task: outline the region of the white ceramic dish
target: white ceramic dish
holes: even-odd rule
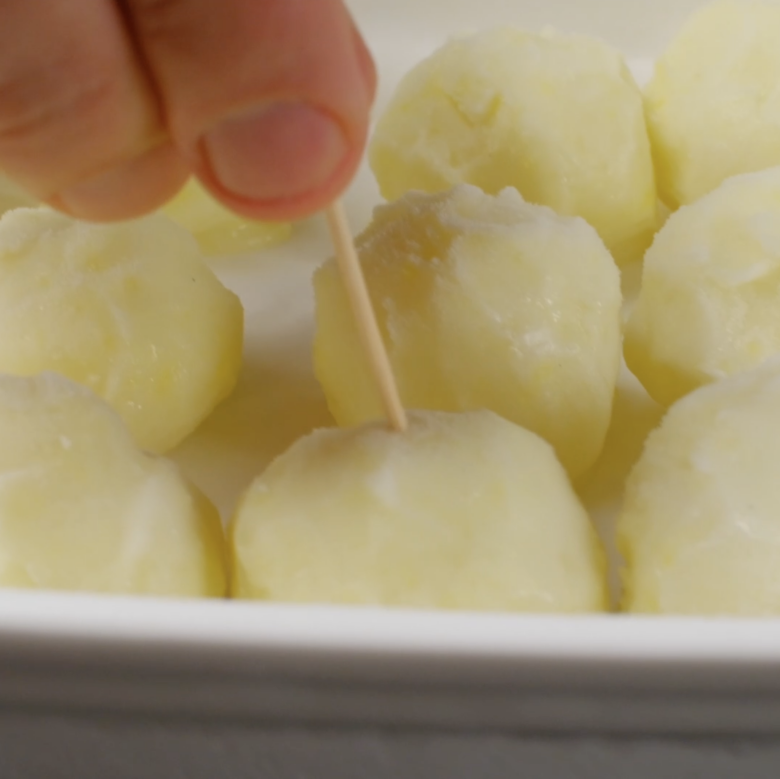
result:
[[[623,735],[780,735],[780,622],[602,617],[566,618],[391,612],[370,609],[300,608],[234,603],[197,603],[0,592],[0,775],[4,777],[244,776],[517,777],[518,760],[536,759],[539,776],[554,776],[562,742],[528,741],[536,733]],[[330,250],[323,223],[314,220],[301,226],[293,242],[258,259],[241,258],[223,262],[219,273],[245,300],[249,332],[246,367],[237,393],[175,456],[226,514],[249,479],[298,435],[330,421],[309,365],[312,302],[308,275]],[[380,63],[380,107],[400,74],[451,34],[509,21],[534,29],[547,25],[599,35],[624,50],[639,78],[647,77],[654,56],[698,0],[352,0],[351,4]],[[620,756],[644,759],[652,777],[657,753],[611,751],[566,741],[581,768],[564,776],[620,776]],[[618,496],[611,489],[640,442],[621,441],[588,499],[598,520],[610,517]],[[378,196],[369,173],[364,169],[346,199],[354,228],[363,227]],[[642,408],[650,421],[657,412],[633,385],[625,385],[622,402]],[[681,747],[667,747],[665,776],[694,759]],[[716,750],[708,776],[732,764]],[[765,775],[743,765],[740,776]],[[775,758],[767,746],[757,759]]]

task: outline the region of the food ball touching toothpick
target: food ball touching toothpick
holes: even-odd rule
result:
[[[647,121],[657,167],[659,192],[664,200],[672,209],[692,202],[714,189],[728,177],[780,165],[780,45],[780,5],[774,2],[722,0],[705,7],[691,17],[656,64],[655,74],[646,91]]]
[[[234,597],[288,602],[356,604],[431,608],[544,612],[593,612],[607,609],[604,557],[595,533],[551,447],[535,435],[487,411],[467,413],[410,412],[407,432],[399,433],[379,423],[358,428],[319,430],[301,439],[275,461],[245,494],[230,528]]]
[[[626,327],[625,350],[627,364],[656,400],[666,405],[702,385],[750,368],[780,351],[780,168],[730,178],[712,193],[673,214],[656,238],[645,259],[641,292]]]
[[[224,287],[205,264],[193,236],[161,215],[107,226],[80,222],[46,208],[11,210],[0,221],[0,372],[25,375],[53,370],[91,388],[119,413],[142,448],[155,452],[167,451],[188,435],[234,387],[241,366],[243,334],[243,310],[238,297]]]
[[[548,208],[526,204],[515,190],[506,190],[494,197],[466,184],[436,195],[414,193],[376,210],[374,221],[355,243],[405,407],[457,411],[487,408],[535,432],[553,444],[563,463],[572,474],[582,473],[599,455],[608,426],[621,352],[619,271],[594,229],[581,219],[558,216]],[[315,371],[339,425],[354,425],[382,417],[382,409],[366,366],[335,261],[329,261],[315,273],[316,312]]]
[[[206,499],[186,483],[172,463],[140,452],[118,415],[89,390],[53,373],[28,378],[0,376],[0,587],[32,589],[53,589],[184,597],[224,596],[226,589],[225,547],[219,516]]]
[[[206,256],[225,255],[258,251],[286,241],[291,236],[291,225],[287,223],[274,223],[251,220],[237,215],[216,201],[194,177],[182,189],[175,197],[161,209],[162,213],[192,233]]]
[[[759,367],[702,388],[672,406],[660,428],[649,435],[643,455],[628,480],[625,502],[618,522],[619,544],[626,560],[624,575],[626,610],[639,613],[738,615],[780,615],[780,481],[776,475],[780,458],[780,361],[775,357]]]
[[[511,185],[531,202],[549,206],[562,214],[582,217],[595,227],[619,263],[640,259],[656,227],[657,196],[641,93],[619,53],[601,42],[587,37],[546,32],[537,34],[511,28],[500,28],[453,40],[415,67],[402,81],[377,125],[368,154],[383,196],[393,201],[412,188],[434,193],[461,183],[472,183],[492,195]]]

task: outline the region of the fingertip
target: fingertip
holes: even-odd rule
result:
[[[364,81],[370,104],[374,103],[376,97],[378,82],[378,75],[376,65],[372,55],[359,30],[353,21],[352,23],[353,41],[357,61]]]
[[[337,119],[324,110],[296,101],[270,103],[222,121],[205,135],[201,145],[202,152],[211,170],[224,189],[239,198],[259,201],[295,198],[324,184],[341,165],[349,150],[350,143],[347,133]]]
[[[343,193],[354,177],[361,163],[367,135],[367,130],[362,136],[346,146],[338,162],[326,175],[322,175],[322,163],[314,163],[314,167],[318,172],[302,186],[297,187],[295,192],[265,178],[267,172],[260,170],[256,172],[260,185],[261,196],[238,192],[225,186],[215,171],[208,154],[203,154],[196,170],[199,179],[212,195],[230,209],[250,219],[265,221],[291,221],[303,219],[325,208]],[[297,151],[302,162],[306,156],[306,150],[300,147]],[[281,163],[277,171],[283,175],[284,168]]]
[[[132,160],[72,186],[47,199],[49,205],[76,218],[92,221],[103,222],[136,218],[152,212],[163,205],[178,192],[190,174],[189,165],[169,141]]]

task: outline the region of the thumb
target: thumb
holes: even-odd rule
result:
[[[341,0],[198,0],[126,0],[135,34],[160,97],[171,137],[209,190],[229,208],[258,219],[296,219],[325,206],[347,186],[360,161],[366,140],[376,78],[371,58]]]

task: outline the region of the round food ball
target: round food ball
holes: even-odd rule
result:
[[[287,240],[291,234],[291,225],[287,223],[273,223],[250,220],[239,216],[225,208],[208,193],[197,180],[192,178],[172,200],[161,209],[165,215],[192,233],[205,256],[213,256],[252,252],[269,247]]]
[[[435,193],[460,183],[472,183],[492,195],[511,185],[531,202],[549,206],[561,214],[583,217],[595,227],[619,263],[641,257],[655,229],[657,199],[652,162],[640,91],[618,52],[595,39],[547,32],[535,34],[512,28],[497,28],[450,42],[414,68],[402,81],[383,116],[379,120],[368,153],[383,196],[392,201],[412,188]]]
[[[619,545],[626,559],[624,608],[634,612],[675,614],[780,615],[780,480],[777,473],[780,460],[780,361],[775,357],[762,366],[698,390],[671,407],[660,428],[650,434],[642,456],[628,480],[625,501],[618,522]]]
[[[91,391],[58,375],[46,374],[29,378],[0,376],[0,587],[54,589],[183,597],[224,596],[226,589],[226,553],[219,515],[206,499],[184,481],[173,463],[140,452],[119,417]]]
[[[405,407],[457,411],[487,408],[535,432],[553,444],[561,461],[573,475],[585,471],[600,454],[608,426],[620,361],[621,344],[619,271],[594,229],[581,219],[558,216],[550,209],[525,203],[515,190],[508,189],[494,197],[466,184],[440,194],[411,193],[395,203],[377,208],[372,225],[356,240],[361,261]],[[315,273],[316,312],[315,371],[339,425],[354,425],[382,417],[382,407],[364,358],[335,261],[329,261]]]
[[[456,415],[437,412],[411,413],[409,429],[401,435],[379,425],[343,430],[320,430],[298,441],[255,481],[242,501],[230,529],[234,596],[278,601],[363,604],[428,608],[546,612],[593,612],[607,608],[604,558],[598,539],[550,446],[535,435],[487,411]]]
[[[727,178],[737,174],[757,171],[780,164],[780,45],[780,5],[775,3],[725,0],[707,6],[693,15],[657,63],[654,76],[646,90],[647,121],[656,164],[659,191],[663,200],[672,208],[692,202],[714,189]]]
[[[626,362],[656,401],[667,405],[699,386],[749,368],[780,351],[780,167],[729,179],[711,194],[673,214],[657,236],[645,259],[641,292],[627,324],[625,343]]]
[[[0,223],[0,372],[30,376],[46,370],[59,373],[91,388],[118,412],[141,447],[152,452],[168,451],[188,435],[233,389],[240,371],[243,335],[243,310],[238,297],[224,287],[204,262],[193,237],[162,215],[107,226],[80,222],[45,208],[6,212]]]

